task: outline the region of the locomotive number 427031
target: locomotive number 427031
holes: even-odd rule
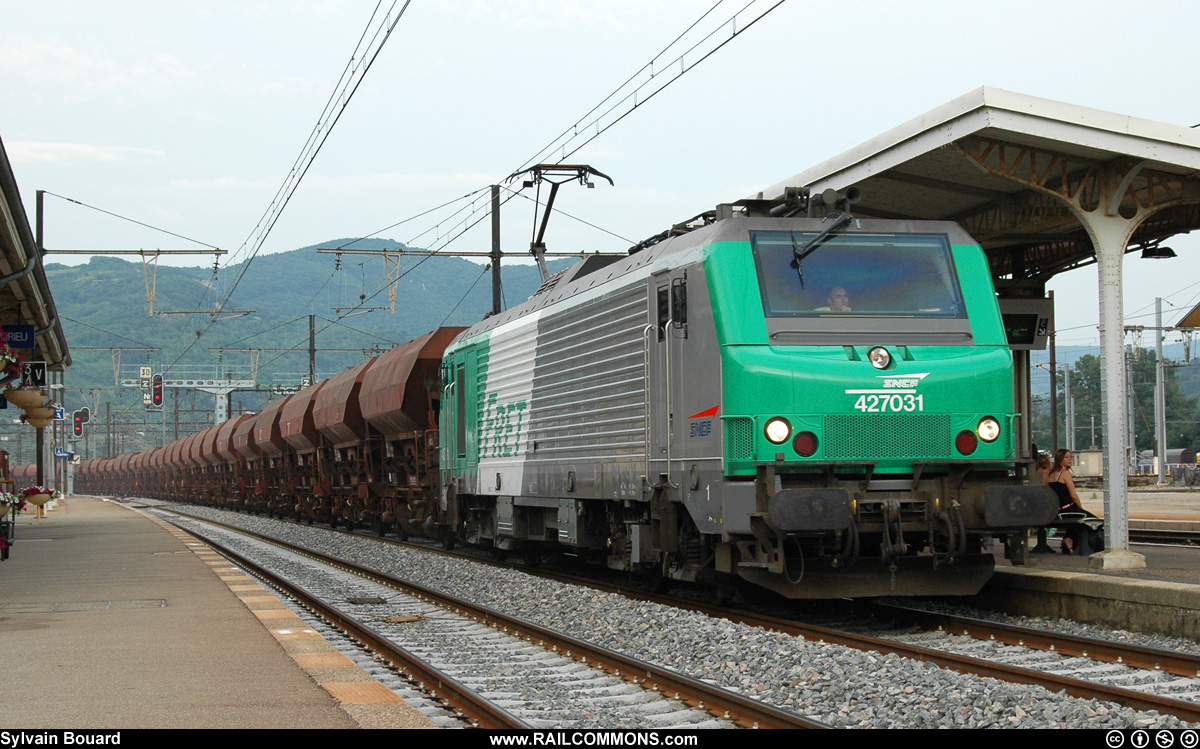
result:
[[[869,395],[860,395],[854,405],[855,409],[865,412],[911,412],[924,410],[923,394],[871,394]]]

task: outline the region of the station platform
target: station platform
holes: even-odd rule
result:
[[[1060,541],[1050,541],[1055,553],[1030,555],[1027,566],[1012,566],[997,549],[996,573],[976,602],[980,606],[1028,616],[1062,617],[1130,630],[1184,637],[1200,641],[1200,548],[1132,544],[1130,550],[1145,557],[1145,569],[1093,570],[1087,556],[1067,556],[1059,553]],[[1128,493],[1130,528],[1200,531],[1200,491],[1152,488],[1131,488]],[[1078,491],[1085,508],[1103,518],[1102,492],[1083,488]]]
[[[191,536],[163,522],[99,498],[76,495],[58,504],[39,524],[31,513],[18,516],[11,556],[0,564],[0,679],[13,695],[5,723],[9,729],[308,728],[434,728],[431,722],[339,652],[270,593]]]

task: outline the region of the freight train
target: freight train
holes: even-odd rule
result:
[[[724,600],[743,582],[793,598],[976,594],[994,570],[988,539],[1002,540],[1014,563],[1022,563],[1029,529],[1053,520],[1057,503],[1047,487],[1026,485],[1016,461],[1013,363],[984,252],[958,225],[948,222],[778,217],[779,209],[751,204],[723,207],[615,257],[592,256],[549,278],[527,302],[466,329],[445,327],[245,416],[156,449],[80,465],[76,489],[229,505],[309,521],[349,524],[483,545],[536,562],[546,553],[563,550],[638,575],[657,587],[678,580],[696,581]]]

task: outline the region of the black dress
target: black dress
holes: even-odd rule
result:
[[[1060,506],[1059,517],[1069,514],[1073,518],[1079,517],[1086,518],[1098,518],[1095,514],[1076,504],[1071,496],[1069,487],[1064,481],[1047,482],[1047,486],[1053,490],[1058,498]],[[1082,534],[1090,532],[1086,525],[1079,524],[1068,527],[1064,532],[1065,537],[1071,539],[1075,549],[1080,546]],[[1103,549],[1102,534],[1097,530],[1098,539],[1088,539],[1093,542],[1089,544],[1095,549]]]

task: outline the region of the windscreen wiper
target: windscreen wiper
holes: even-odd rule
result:
[[[850,221],[852,217],[848,211],[843,211],[834,219],[833,224],[801,246],[796,246],[795,233],[791,234],[794,257],[792,264],[797,270],[801,287],[804,288],[804,279],[802,265],[802,261],[815,250],[838,229]]]

